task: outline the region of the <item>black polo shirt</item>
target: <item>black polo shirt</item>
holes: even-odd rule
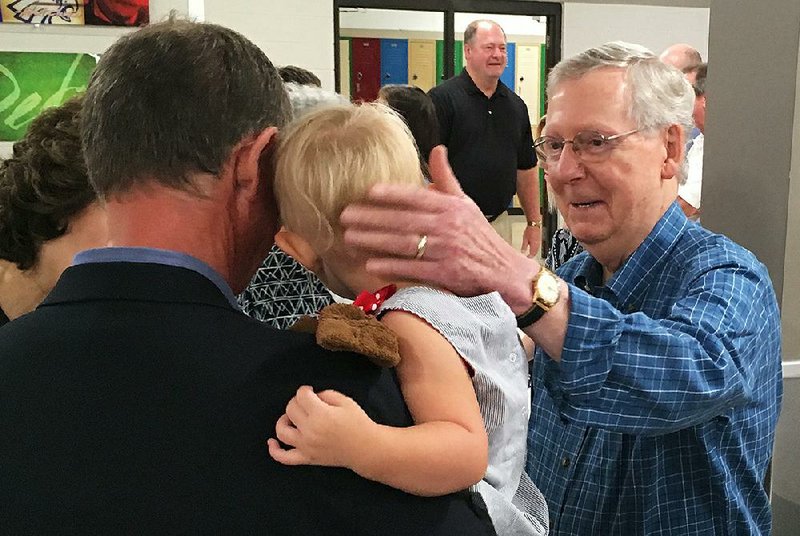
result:
[[[516,190],[516,171],[530,169],[536,165],[536,161],[527,106],[521,98],[500,81],[491,99],[481,92],[464,68],[462,73],[433,88],[429,93],[436,107],[442,143],[447,146],[450,164],[463,189],[479,206],[486,216],[496,216],[507,209]]]

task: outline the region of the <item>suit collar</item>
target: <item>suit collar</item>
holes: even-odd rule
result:
[[[153,263],[135,262],[103,262],[82,264],[69,267],[62,275],[52,292],[43,302],[40,307],[73,302],[98,301],[139,301],[165,303],[181,303],[202,304],[236,310],[223,293],[213,282],[199,273],[190,269]]]

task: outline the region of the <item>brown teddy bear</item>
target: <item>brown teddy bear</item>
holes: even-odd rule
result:
[[[302,317],[292,326],[292,330],[316,334],[316,342],[324,348],[335,351],[352,351],[366,356],[375,364],[382,367],[395,367],[400,361],[399,347],[396,335],[373,315],[365,313],[363,309],[354,305],[335,303],[322,309],[318,318]]]

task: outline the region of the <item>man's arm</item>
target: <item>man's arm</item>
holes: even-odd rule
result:
[[[541,218],[539,181],[537,168],[533,168],[524,170],[517,170],[516,184],[519,201],[526,218],[527,224],[523,236],[521,252],[530,256],[535,256],[541,246]],[[530,225],[533,221],[539,225],[534,226]]]
[[[668,433],[706,421],[732,408],[751,403],[759,382],[763,382],[771,359],[780,360],[779,326],[776,300],[765,272],[742,265],[706,268],[695,277],[683,297],[670,307],[669,317],[655,320],[640,312],[624,314],[605,301],[570,286],[570,315],[559,363],[545,364],[551,381],[562,391],[561,413],[573,422],[597,426],[623,433],[650,434]]]
[[[434,87],[429,93],[435,108],[439,127],[439,140],[441,144],[449,147],[450,143],[450,135],[452,128],[453,117],[454,111],[450,99],[445,96],[441,88]]]
[[[547,364],[564,393],[564,412],[576,421],[637,433],[661,433],[692,425],[733,406],[746,403],[756,381],[763,377],[756,369],[766,366],[765,358],[777,357],[763,353],[764,339],[775,335],[761,324],[775,322],[777,307],[766,275],[738,266],[701,269],[682,300],[674,305],[667,319],[655,320],[641,313],[623,314],[607,302],[560,281],[560,301],[538,321],[524,330],[549,357]],[[436,190],[412,189],[390,185],[373,186],[366,205],[348,207],[342,215],[347,243],[368,253],[367,270],[391,279],[410,280],[440,286],[466,297],[497,290],[517,316],[532,304],[531,282],[541,265],[515,251],[494,232],[473,202],[464,196],[437,148],[430,163]],[[421,259],[414,259],[420,235],[427,235],[427,247]],[[760,303],[771,310],[755,308]]]

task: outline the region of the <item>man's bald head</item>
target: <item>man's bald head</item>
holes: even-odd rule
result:
[[[695,70],[702,62],[702,58],[700,53],[695,48],[688,44],[680,43],[671,46],[664,50],[659,57],[662,62],[675,67],[685,73]]]

